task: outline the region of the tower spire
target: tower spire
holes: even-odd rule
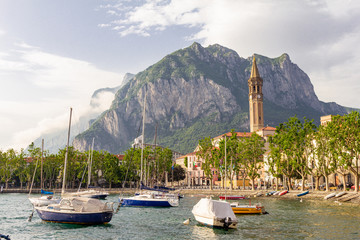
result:
[[[251,74],[250,78],[255,78],[260,77],[260,74],[259,74],[255,58],[255,54],[253,54],[253,62],[252,67]]]
[[[263,94],[262,92],[263,82],[262,78],[261,78],[257,67],[255,57],[255,53],[253,56],[253,60],[252,69],[250,77],[248,81],[249,91],[249,102],[250,128],[250,132],[253,132],[264,127],[263,108]]]

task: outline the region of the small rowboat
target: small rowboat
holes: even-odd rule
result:
[[[245,199],[245,196],[235,195],[229,195],[231,196],[226,196],[226,200],[234,200]],[[218,197],[222,200],[225,200],[225,196],[222,195]]]
[[[287,193],[289,192],[286,190],[285,190],[281,192],[280,193],[279,195],[281,196],[286,194]]]
[[[338,193],[334,196],[337,197],[335,198],[340,197],[346,194],[346,192],[341,192],[339,193]]]
[[[276,191],[273,191],[266,193],[266,196],[270,196],[274,194],[275,192],[276,194]]]
[[[330,198],[335,197],[336,193],[332,193],[324,197],[325,200]]]
[[[297,197],[303,196],[309,193],[309,191],[304,191],[306,192],[303,192],[299,194],[297,194]]]
[[[264,207],[258,204],[256,205],[239,205],[239,203],[232,203],[230,204],[232,209],[235,214],[264,214],[265,212],[265,211]]]

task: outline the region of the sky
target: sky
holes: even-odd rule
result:
[[[63,0],[59,1],[39,0],[0,0],[0,150],[25,148],[42,134],[68,127],[69,107],[74,109],[74,122],[84,114],[91,112],[102,112],[110,106],[113,96],[109,95],[98,97],[99,106],[95,109],[89,105],[91,96],[96,89],[121,85],[123,76],[127,73],[136,74],[176,50],[187,47],[196,41],[205,47],[216,43],[236,51],[240,57],[246,58],[255,53],[274,58],[284,53],[288,53],[292,61],[308,74],[320,100],[326,102],[334,102],[347,107],[360,108],[360,1],[352,0],[300,0],[296,1],[282,0],[94,0]]]

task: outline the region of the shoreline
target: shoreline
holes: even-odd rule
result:
[[[282,199],[299,199],[320,201],[329,202],[335,202],[349,204],[355,204],[360,205],[360,192],[357,193],[353,191],[346,191],[346,194],[340,197],[335,198],[335,197],[326,200],[323,198],[331,193],[339,193],[344,191],[310,191],[309,193],[301,197],[297,197],[297,194],[304,192],[300,190],[290,190],[287,194],[280,196],[278,195],[266,196],[266,193],[273,190],[227,190],[226,193],[228,196],[233,195],[240,195],[244,196],[248,199],[263,199],[267,198]],[[220,189],[184,189],[180,188],[175,190],[175,192],[178,192],[183,195],[193,197],[191,196],[204,197],[218,197],[225,194],[224,190]],[[111,194],[126,194],[132,195],[138,190],[133,188],[129,188],[121,189],[123,188],[104,189],[100,188],[103,191],[109,192]],[[30,190],[24,189],[4,189],[0,194],[15,193],[24,193],[28,194]],[[33,189],[32,193],[36,194],[40,194],[40,189]],[[56,189],[54,193],[60,193],[62,189]],[[67,191],[71,192],[75,192],[77,189],[68,189]]]

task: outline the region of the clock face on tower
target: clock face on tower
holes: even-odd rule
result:
[[[260,99],[261,97],[260,93],[259,95],[258,93],[257,98]]]

